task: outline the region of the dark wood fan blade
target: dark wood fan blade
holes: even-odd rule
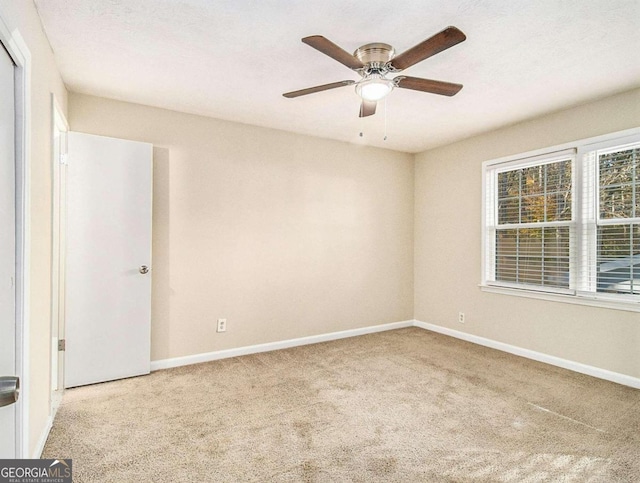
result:
[[[375,114],[377,102],[375,101],[371,101],[363,100],[361,104],[360,110],[359,117],[366,117]]]
[[[455,27],[449,26],[444,30],[395,57],[391,60],[390,65],[397,70],[403,70],[459,43],[466,39],[464,33]]]
[[[448,96],[452,96],[458,93],[464,85],[428,79],[404,76],[399,76],[394,79],[398,87],[426,92]]]
[[[352,80],[345,80],[338,82],[332,83],[294,91],[283,94],[284,97],[289,98],[293,98],[305,95],[323,91],[344,86],[351,85],[356,82]]]
[[[316,35],[302,38],[302,42],[312,47],[348,67],[352,69],[360,69],[364,67],[364,64],[358,59],[344,50],[340,47],[324,37],[319,35]]]

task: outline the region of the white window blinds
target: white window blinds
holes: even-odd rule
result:
[[[593,142],[577,142],[574,148],[533,157],[484,163],[484,262],[483,285],[562,294],[592,299],[640,303],[640,131],[633,135]]]
[[[507,285],[557,289],[569,289],[573,236],[573,188],[572,167],[574,150],[537,159],[524,160],[516,166],[499,167],[491,172],[494,189],[491,198],[491,249],[492,281]]]
[[[595,233],[595,268],[592,272],[591,286],[599,293],[630,295],[640,295],[640,143],[589,152],[586,156],[595,171],[596,186],[595,201],[596,226]]]

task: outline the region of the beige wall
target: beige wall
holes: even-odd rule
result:
[[[152,338],[152,361],[411,319],[413,315],[413,155],[310,137],[72,93],[69,99],[69,120],[72,130],[154,143],[154,196]],[[227,333],[215,333],[216,318],[228,318]]]
[[[40,20],[32,2],[21,0],[0,0],[0,14],[11,30],[18,29],[31,54],[31,171],[30,175],[31,203],[31,257],[30,320],[29,417],[30,421],[29,436],[30,457],[41,438],[49,417],[50,404],[51,286],[51,145],[52,132],[51,119],[51,93],[55,94],[62,109],[66,111],[67,93],[55,63],[53,53],[41,27]]]
[[[416,155],[415,179],[415,319],[462,331],[551,355],[640,378],[640,313],[543,301],[483,292],[479,289],[481,258],[481,165],[483,161],[640,126],[640,90],[636,90],[533,120]],[[466,313],[466,324],[460,324],[457,320],[458,311]]]

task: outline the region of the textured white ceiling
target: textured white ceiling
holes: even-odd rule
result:
[[[374,0],[362,1],[322,0],[35,0],[63,77],[70,90],[100,96],[333,139],[410,152],[417,152],[546,113],[640,86],[640,27],[640,0]],[[465,32],[468,40],[402,72],[409,75],[465,84],[461,92],[452,98],[398,88],[388,97],[386,112],[382,104],[374,117],[358,119],[359,100],[352,85],[290,100],[281,96],[285,92],[346,79],[358,80],[358,74],[299,41],[302,37],[321,34],[349,52],[368,42],[386,42],[401,52],[452,24]]]

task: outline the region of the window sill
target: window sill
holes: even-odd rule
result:
[[[479,287],[484,292],[517,296],[563,303],[591,306],[616,310],[635,312],[640,312],[640,302],[610,300],[612,299],[597,298],[593,296],[557,294],[546,292],[539,292],[528,290],[497,286],[492,285],[480,284]]]

